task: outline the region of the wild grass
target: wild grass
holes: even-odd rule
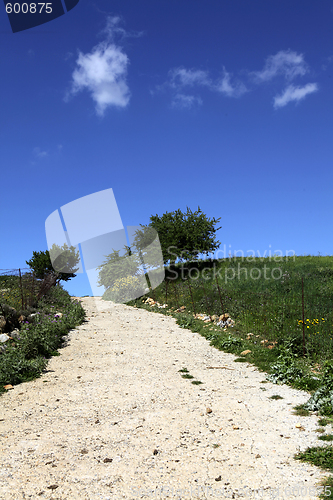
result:
[[[21,325],[18,338],[6,341],[6,350],[0,354],[0,394],[5,393],[5,385],[14,385],[40,377],[47,365],[48,361],[52,356],[59,355],[58,349],[62,347],[67,333],[85,320],[85,312],[78,301],[72,301],[70,295],[59,284],[49,291],[47,295],[37,303],[37,314],[32,323],[25,322]],[[18,281],[14,279],[6,282],[6,288],[11,288],[0,296],[0,303],[15,307],[20,307]],[[58,317],[54,313],[62,313],[62,318]],[[2,280],[1,287],[5,288]]]

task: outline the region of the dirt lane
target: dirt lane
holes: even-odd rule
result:
[[[60,350],[61,356],[52,358],[41,378],[17,386],[0,397],[0,500],[18,500],[32,498],[71,500],[174,498],[191,499],[236,498],[290,498],[315,499],[317,494],[312,489],[326,473],[313,466],[291,459],[294,454],[311,446],[325,445],[317,439],[317,416],[299,417],[292,414],[292,407],[308,400],[309,394],[272,383],[260,384],[266,377],[252,366],[233,362],[236,356],[218,351],[199,335],[178,327],[174,318],[104,301],[100,298],[80,298],[90,320],[70,333],[67,346]],[[192,385],[191,380],[182,378],[178,370],[185,367],[202,385]],[[268,398],[278,393],[284,399],[274,400]],[[287,490],[297,486],[304,488],[302,492]],[[230,368],[208,369],[209,366]],[[305,430],[295,427],[300,423]]]

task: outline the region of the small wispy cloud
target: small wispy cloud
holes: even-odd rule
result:
[[[36,147],[33,149],[33,153],[35,157],[40,159],[45,157],[48,156],[48,152],[44,151],[42,151],[40,147]]]
[[[318,87],[317,83],[311,83],[301,86],[296,86],[291,84],[292,81],[305,75],[310,71],[303,54],[289,50],[282,50],[273,55],[268,56],[261,71],[241,71],[247,76],[248,80],[246,84],[242,81],[236,78],[223,67],[223,73],[220,79],[212,79],[207,71],[196,69],[188,69],[181,67],[171,69],[168,74],[168,79],[163,85],[155,87],[157,91],[171,89],[173,93],[172,100],[173,107],[188,109],[195,104],[202,104],[202,99],[193,95],[193,90],[201,87],[213,92],[217,92],[229,98],[238,98],[251,91],[254,87],[269,82],[278,77],[281,77],[287,81],[287,86],[281,95],[274,96],[274,108],[277,109],[282,107],[293,101],[298,102],[306,97],[306,96],[318,91]],[[186,88],[191,88],[190,96],[186,92]],[[331,57],[326,60],[331,63]]]
[[[275,77],[280,75],[284,76],[287,80],[291,80],[298,76],[303,76],[309,71],[306,63],[305,63],[303,54],[298,54],[290,49],[285,51],[279,51],[276,55],[272,55],[267,58],[264,67],[261,71],[250,72],[250,74],[256,83],[266,82],[271,80]]]
[[[187,69],[183,67],[172,68],[168,73],[168,80],[162,85],[156,87],[157,91],[172,89],[173,93],[172,100],[172,106],[179,108],[188,109],[197,104],[202,104],[202,98],[199,96],[195,96],[186,94],[186,88],[194,88],[203,87],[213,92],[221,93],[229,97],[238,97],[248,91],[244,84],[238,81],[231,83],[231,74],[225,71],[225,68],[223,68],[224,73],[222,78],[214,80],[210,77],[208,71],[197,69]],[[156,92],[150,92],[153,94]]]
[[[64,57],[65,62],[66,61],[72,58],[73,56],[74,58],[74,54],[73,53],[69,51],[69,52],[66,53]]]
[[[229,97],[239,97],[248,91],[247,87],[241,82],[239,81],[235,82],[232,86],[231,81],[231,74],[229,73],[224,69],[224,75],[220,82],[216,85],[216,90]]]
[[[333,60],[333,55],[330,56],[325,58],[325,63],[327,63],[322,65],[322,70],[325,71],[326,71],[330,64],[332,64]]]
[[[195,104],[201,105],[203,100],[199,97],[178,93],[174,96],[173,95],[172,103],[172,107],[183,109],[188,109],[192,108]]]
[[[106,39],[93,48],[91,52],[84,54],[80,51],[76,63],[77,66],[72,75],[72,84],[71,89],[65,98],[66,101],[72,96],[84,90],[90,92],[92,98],[96,105],[96,111],[99,116],[103,116],[107,108],[111,106],[124,107],[128,105],[130,98],[130,92],[126,82],[127,70],[129,64],[129,60],[127,56],[122,50],[122,48],[114,43],[115,35],[126,33],[123,29],[118,26],[120,19],[119,17],[107,18],[107,25],[104,31],[106,34]]]
[[[274,99],[274,109],[280,108],[286,106],[290,102],[295,101],[297,102],[303,99],[308,95],[317,91],[318,91],[318,85],[315,83],[310,83],[302,87],[296,87],[292,85],[289,85],[280,96],[276,96]]]
[[[100,35],[105,36],[107,41],[113,41],[116,35],[121,40],[127,38],[136,38],[140,37],[145,34],[143,31],[139,32],[131,31],[127,31],[119,25],[124,22],[121,16],[112,16],[108,15],[106,24],[105,28],[101,31]]]
[[[189,69],[181,68],[174,68],[169,71],[169,85],[174,88],[178,89],[187,86],[193,87],[194,85],[205,86],[211,87],[211,82],[206,71],[200,70]]]

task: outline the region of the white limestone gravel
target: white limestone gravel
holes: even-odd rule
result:
[[[46,372],[39,379],[18,385],[0,397],[0,500],[38,499],[85,500],[174,498],[180,499],[251,498],[275,499],[296,498],[313,500],[318,497],[320,480],[329,474],[316,467],[293,459],[294,454],[311,446],[325,446],[324,442],[318,441],[317,416],[301,417],[292,414],[293,406],[303,403],[311,396],[307,393],[271,383],[261,384],[266,376],[250,364],[234,363],[236,356],[216,350],[200,335],[179,327],[172,317],[105,301],[100,298],[80,298],[90,320],[69,333],[66,346],[58,351],[62,354],[50,360]],[[202,385],[194,385],[178,372],[185,367]],[[277,394],[284,398],[275,400],[269,397]]]

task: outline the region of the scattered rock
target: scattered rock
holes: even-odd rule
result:
[[[14,329],[11,333],[11,338],[18,340],[20,339],[19,331],[20,333],[19,329]]]
[[[9,390],[15,388],[10,384],[8,384],[3,387],[7,390]]]
[[[221,481],[222,479],[221,475],[216,478],[215,477],[215,481]]]
[[[49,486],[46,488],[53,490],[57,489],[59,486],[60,485],[54,484]]]
[[[210,321],[210,317],[204,314],[198,313],[199,314],[195,314],[194,317],[195,319],[199,319],[205,321]]]
[[[270,342],[266,339],[260,342],[263,346],[268,348],[270,349],[274,348],[277,343],[276,341],[274,342]]]
[[[206,413],[208,414],[212,413],[212,409],[208,407],[206,409]]]
[[[105,463],[110,463],[114,460],[110,458],[106,458],[102,461]]]
[[[145,302],[146,303],[150,305],[151,306],[155,306],[155,305],[159,308],[166,308],[167,306],[167,304],[163,304],[162,306],[159,302],[153,300],[152,298],[148,297]]]
[[[157,455],[158,454],[158,450],[156,448],[155,450],[154,448],[153,455]]]
[[[252,352],[250,351],[252,350],[246,350],[242,352],[241,351],[240,355],[246,355]]]
[[[227,313],[224,314],[220,316],[219,317],[215,315],[211,316],[211,317],[205,314],[201,313],[198,313],[193,315],[195,319],[199,319],[205,322],[205,323],[214,322],[215,326],[219,326],[222,328],[234,327],[235,321],[231,319],[229,314]]]
[[[6,334],[0,334],[0,342],[4,343],[5,342],[11,338]]]

